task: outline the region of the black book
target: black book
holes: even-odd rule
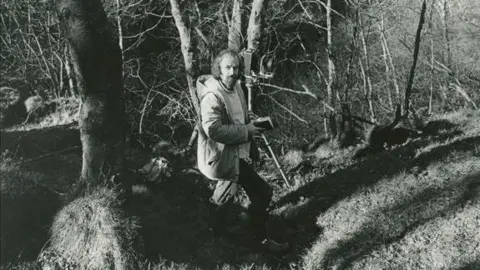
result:
[[[258,127],[260,127],[267,130],[271,130],[274,129],[274,125],[272,121],[270,116],[265,116],[267,117],[260,117],[255,120],[254,121],[254,125]]]

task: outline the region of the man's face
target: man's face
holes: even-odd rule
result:
[[[239,65],[238,60],[237,58],[230,55],[225,55],[221,61],[220,62],[220,75],[221,79],[224,84],[228,89],[232,89],[238,79],[238,75]]]

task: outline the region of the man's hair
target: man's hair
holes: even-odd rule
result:
[[[226,49],[226,50],[221,51],[215,58],[212,64],[211,69],[211,73],[215,79],[220,79],[221,72],[220,69],[220,63],[223,59],[224,57],[228,55],[237,59],[240,66],[240,59],[238,53],[234,50],[230,49]]]

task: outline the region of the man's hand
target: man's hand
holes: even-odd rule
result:
[[[249,138],[252,138],[260,135],[266,129],[259,127],[255,126],[253,121],[247,124],[248,134]]]

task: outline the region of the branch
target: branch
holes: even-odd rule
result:
[[[262,95],[267,96],[269,98],[276,104],[293,116],[299,120],[300,121],[308,125],[310,124],[305,120],[296,114],[291,110],[286,107],[276,100],[270,96],[265,94],[259,94]]]
[[[462,89],[461,85],[458,79],[455,78],[456,82],[454,89],[462,95],[465,99],[471,103],[475,110],[476,108],[477,110],[477,106],[474,101],[472,101],[464,89]]]
[[[204,42],[207,46],[209,49],[210,47],[210,41],[209,43],[208,39],[203,32],[198,26],[195,26],[194,28],[196,32],[199,36]]]
[[[317,100],[318,100],[318,96],[311,92],[308,88],[304,87],[304,89],[307,91],[300,91],[294,90],[290,88],[282,87],[279,86],[266,83],[263,83],[259,82],[258,85],[274,88],[283,91],[285,91],[293,93],[307,95],[312,97]]]

